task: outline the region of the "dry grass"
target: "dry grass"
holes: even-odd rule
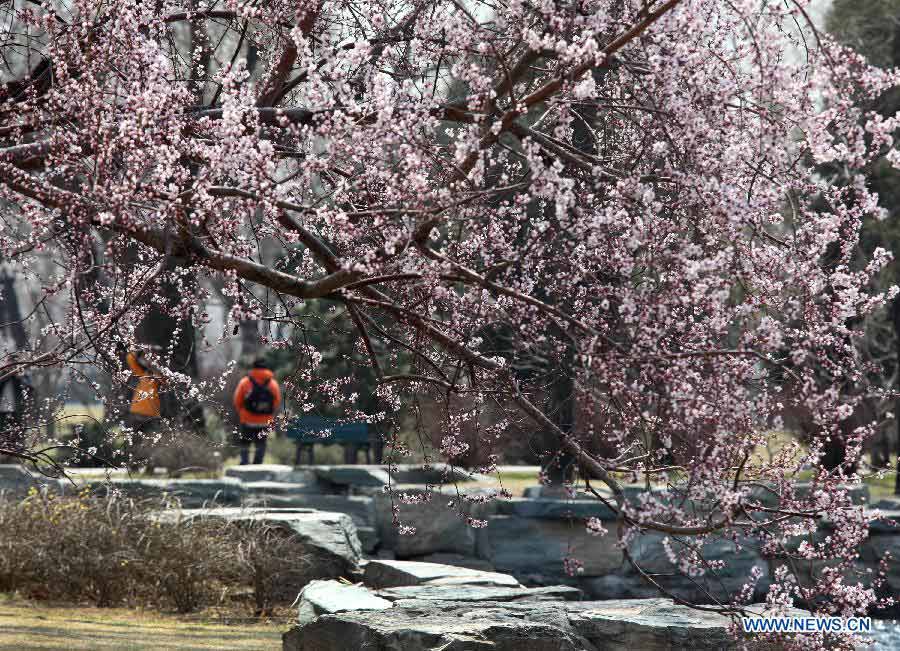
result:
[[[150,611],[110,608],[56,606],[6,597],[0,599],[0,649],[21,651],[65,649],[69,651],[96,650],[135,651],[165,650],[182,651],[215,649],[241,651],[267,651],[281,649],[281,635],[290,625],[282,619],[260,622],[256,620],[239,620],[223,621],[213,613],[191,616],[164,615]]]

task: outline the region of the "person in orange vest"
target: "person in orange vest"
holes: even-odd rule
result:
[[[152,441],[143,440],[154,430],[160,419],[161,415],[160,387],[162,380],[161,375],[157,373],[146,359],[142,351],[128,351],[126,361],[132,373],[139,380],[133,392],[129,412],[129,424],[134,432],[129,463],[133,466],[142,462],[147,462],[146,472],[153,472],[149,451],[152,446]]]
[[[153,372],[151,366],[145,358],[142,352],[129,351],[126,357],[126,361],[133,375],[138,378],[138,383],[132,395],[130,414],[145,422],[159,418],[161,414],[159,391],[161,377]]]
[[[240,435],[239,440],[241,465],[248,465],[249,449],[251,443],[255,444],[253,464],[261,464],[265,454],[268,431],[281,401],[280,387],[273,374],[264,360],[258,359],[253,364],[248,374],[240,380],[234,393],[233,402],[239,418],[240,426]]]

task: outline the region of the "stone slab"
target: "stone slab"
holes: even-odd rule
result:
[[[130,498],[161,498],[164,494],[176,498],[186,507],[200,507],[213,504],[226,505],[239,505],[244,494],[242,482],[233,478],[211,479],[143,479],[115,478],[108,480],[86,480],[82,485],[95,493],[103,494],[110,491],[118,492]]]
[[[299,543],[304,545],[311,553],[311,574],[316,578],[334,578],[351,576],[358,571],[362,555],[362,550],[357,531],[352,519],[345,514],[314,511],[307,509],[258,509],[236,508],[214,508],[210,509],[187,509],[159,514],[164,518],[172,518],[218,517],[233,521],[262,521],[284,529],[295,535]]]
[[[497,602],[470,603],[415,600],[397,601],[392,609],[336,613],[322,616],[285,634],[283,638],[283,651],[344,651],[348,649],[379,649],[395,651],[576,651],[724,651],[738,648],[728,631],[730,621],[727,617],[678,605],[665,598],[626,601],[501,603]],[[761,648],[772,649],[771,642]]]
[[[374,495],[377,527],[384,546],[393,550],[399,559],[438,553],[454,553],[466,556],[476,556],[476,530],[467,522],[466,517],[482,519],[496,506],[494,501],[487,504],[463,503],[462,511],[455,505],[449,506],[451,500],[456,499],[456,491],[427,491],[415,487],[410,489],[403,488],[393,495],[382,492]],[[394,506],[399,507],[399,518],[402,523],[415,529],[415,535],[401,535],[394,523]],[[413,503],[400,503],[400,494],[415,497],[424,497],[430,499]],[[480,495],[482,491],[465,491],[471,495]]]
[[[346,487],[366,487],[379,489],[390,484],[390,477],[382,466],[356,465],[336,465],[332,466],[315,466],[311,468],[320,482]]]
[[[478,585],[418,585],[389,588],[378,591],[378,596],[393,601],[414,599],[432,601],[479,602],[503,602],[580,600],[582,593],[579,589],[569,586],[554,586],[533,588],[519,587],[501,587]]]
[[[439,552],[437,553],[409,558],[407,560],[456,566],[482,571],[494,572],[496,568],[489,561],[472,556],[467,556],[460,554]]]
[[[392,602],[376,595],[360,585],[347,584],[332,580],[314,580],[305,586],[299,595],[298,616],[298,624],[304,624],[312,620],[319,615],[339,612],[365,610],[378,610],[392,607]]]
[[[572,557],[584,563],[581,576],[602,576],[620,571],[624,564],[624,557],[616,545],[616,536],[612,533],[602,536],[593,536],[588,533],[582,523],[564,520],[516,517],[499,515],[488,518],[488,526],[477,530],[478,534],[477,556],[489,561],[498,571],[512,574],[525,584],[550,585],[571,580],[565,573],[564,562],[565,557]]]
[[[365,565],[364,580],[367,587],[378,589],[417,585],[481,585],[505,587],[520,587],[519,583],[512,575],[475,570],[447,565],[411,561],[383,560],[371,560]]]
[[[278,464],[248,464],[228,467],[224,470],[224,476],[234,478],[244,482],[273,481],[289,481],[288,477],[295,471],[293,466]]]

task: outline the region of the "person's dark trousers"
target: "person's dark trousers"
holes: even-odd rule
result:
[[[255,444],[253,464],[261,464],[264,458],[266,449],[266,438],[265,427],[258,427],[242,425],[241,430],[240,453],[240,465],[247,465],[249,458],[249,450],[251,443]]]

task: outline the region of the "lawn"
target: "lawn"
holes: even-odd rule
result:
[[[162,649],[178,651],[222,649],[241,651],[264,651],[281,649],[281,634],[290,627],[282,621],[261,623],[256,620],[238,620],[224,621],[215,617],[163,615],[149,611],[48,605],[8,597],[0,599],[0,649],[24,651],[65,649],[69,651],[93,650],[158,651]]]

